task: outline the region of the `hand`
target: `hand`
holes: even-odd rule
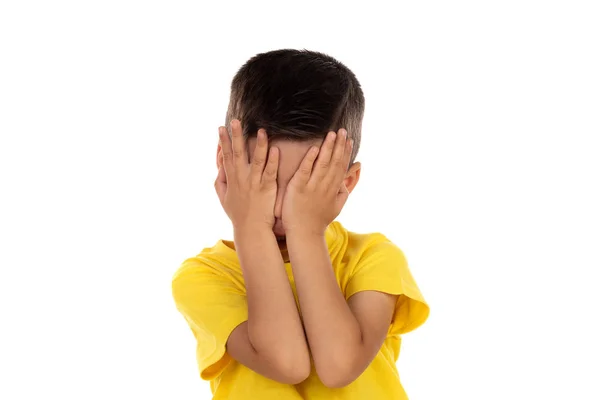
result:
[[[337,135],[330,131],[320,148],[311,147],[302,162],[298,170],[288,184],[283,201],[282,212],[282,221],[287,234],[292,231],[299,230],[317,234],[322,234],[330,223],[339,215],[348,197],[349,193],[344,182],[351,155],[353,143],[352,139],[347,140],[347,132],[341,128]]]
[[[268,141],[265,129],[260,129],[257,134],[257,142],[252,162],[249,164],[240,121],[234,119],[231,124],[232,134],[231,140],[225,127],[219,127],[220,142],[222,149],[222,161],[216,181],[215,186],[220,202],[235,228],[250,226],[254,228],[267,227],[271,231],[275,221],[274,214],[274,209],[277,192],[277,185],[276,180],[279,161],[279,153],[276,147],[271,148],[267,159]]]

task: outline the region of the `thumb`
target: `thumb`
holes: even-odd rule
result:
[[[221,203],[222,204],[223,204],[227,190],[227,180],[225,172],[224,166],[220,164],[217,177],[214,184],[216,192],[218,196]]]

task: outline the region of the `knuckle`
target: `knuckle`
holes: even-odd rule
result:
[[[261,157],[257,157],[255,156],[253,160],[253,164],[258,167],[262,166],[264,163],[265,159]]]
[[[265,169],[264,173],[267,177],[272,178],[275,176],[276,176],[276,170],[273,168],[268,168],[266,169]]]
[[[243,154],[243,151],[239,149],[234,149],[233,152],[233,156],[236,158],[241,158]]]
[[[270,180],[266,181],[262,184],[262,188],[264,191],[268,191],[272,189],[276,186],[276,184],[274,180]]]

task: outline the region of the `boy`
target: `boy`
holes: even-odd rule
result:
[[[197,360],[202,379],[210,380],[213,399],[278,399],[406,399],[395,364],[400,350],[400,334],[414,330],[428,318],[429,310],[409,270],[403,252],[380,233],[359,234],[348,231],[335,219],[360,178],[360,162],[354,162],[360,142],[364,97],[355,75],[343,64],[324,54],[310,51],[280,50],[255,55],[238,71],[232,82],[226,127],[220,127],[215,188],[221,203],[234,228],[234,241],[221,240],[194,257],[185,260],[173,278],[172,289],[176,305],[187,321],[197,340]]]

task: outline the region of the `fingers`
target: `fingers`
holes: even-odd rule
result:
[[[331,163],[331,158],[336,142],[336,132],[330,131],[321,146],[318,157],[313,174],[313,179],[317,182],[321,181],[327,174],[329,170]]]
[[[343,154],[339,162],[334,160],[333,164],[337,164],[332,172],[333,177],[332,180],[334,184],[339,181],[344,179],[346,175],[349,165],[351,158],[353,148],[354,140],[352,139],[347,139],[344,144],[339,148],[343,148]]]
[[[320,155],[315,169],[314,178],[315,182],[321,182],[331,187],[336,187],[338,184],[345,176],[351,156],[353,143],[353,139],[347,139],[347,131],[344,129],[340,129],[332,144],[326,142],[331,139],[329,135],[323,145],[326,148],[334,147],[333,148],[328,166],[325,168],[327,156],[322,160]]]
[[[325,180],[333,187],[343,180],[346,174],[350,160],[352,151],[353,143],[353,139],[347,139],[347,131],[344,129],[340,129],[340,131],[332,159],[331,165],[328,176]]]
[[[228,133],[226,127],[219,127],[219,137],[222,150],[223,161],[224,167],[226,173],[233,173],[233,153],[231,141]]]
[[[316,160],[319,153],[319,148],[312,146],[307,153],[301,163],[293,179],[297,180],[298,183],[305,184],[309,181],[311,177],[311,173]]]
[[[264,129],[259,129],[257,136],[256,146],[254,151],[252,163],[251,170],[252,177],[255,182],[260,182],[262,177],[265,164],[267,157],[268,145],[268,141],[266,133]]]
[[[218,174],[214,184],[216,192],[222,205],[225,198],[225,196],[227,189],[227,180],[225,172],[225,168],[222,164],[219,168]]]
[[[346,130],[340,129],[338,133],[333,152],[331,160],[332,165],[335,166],[341,164],[343,157],[344,157],[347,134]]]
[[[248,162],[241,124],[239,120],[235,119],[231,121],[232,139],[233,163],[234,165],[238,166]]]
[[[267,163],[264,169],[262,176],[262,180],[263,184],[267,185],[276,184],[276,181],[279,163],[279,152],[277,147],[271,147],[269,152],[268,159]]]
[[[279,153],[277,148],[272,148],[267,161],[267,155],[269,151],[267,133],[262,127],[257,133],[256,145],[251,165],[248,164],[248,157],[243,135],[241,124],[239,120],[235,119],[231,123],[232,134],[230,138],[226,128],[224,126],[219,128],[220,143],[222,148],[223,166],[225,176],[231,183],[235,179],[249,180],[252,184],[259,184],[266,179],[266,181],[274,181],[277,175],[279,160]],[[267,178],[263,178],[264,173],[268,175]],[[219,185],[215,181],[215,187],[220,186]]]

